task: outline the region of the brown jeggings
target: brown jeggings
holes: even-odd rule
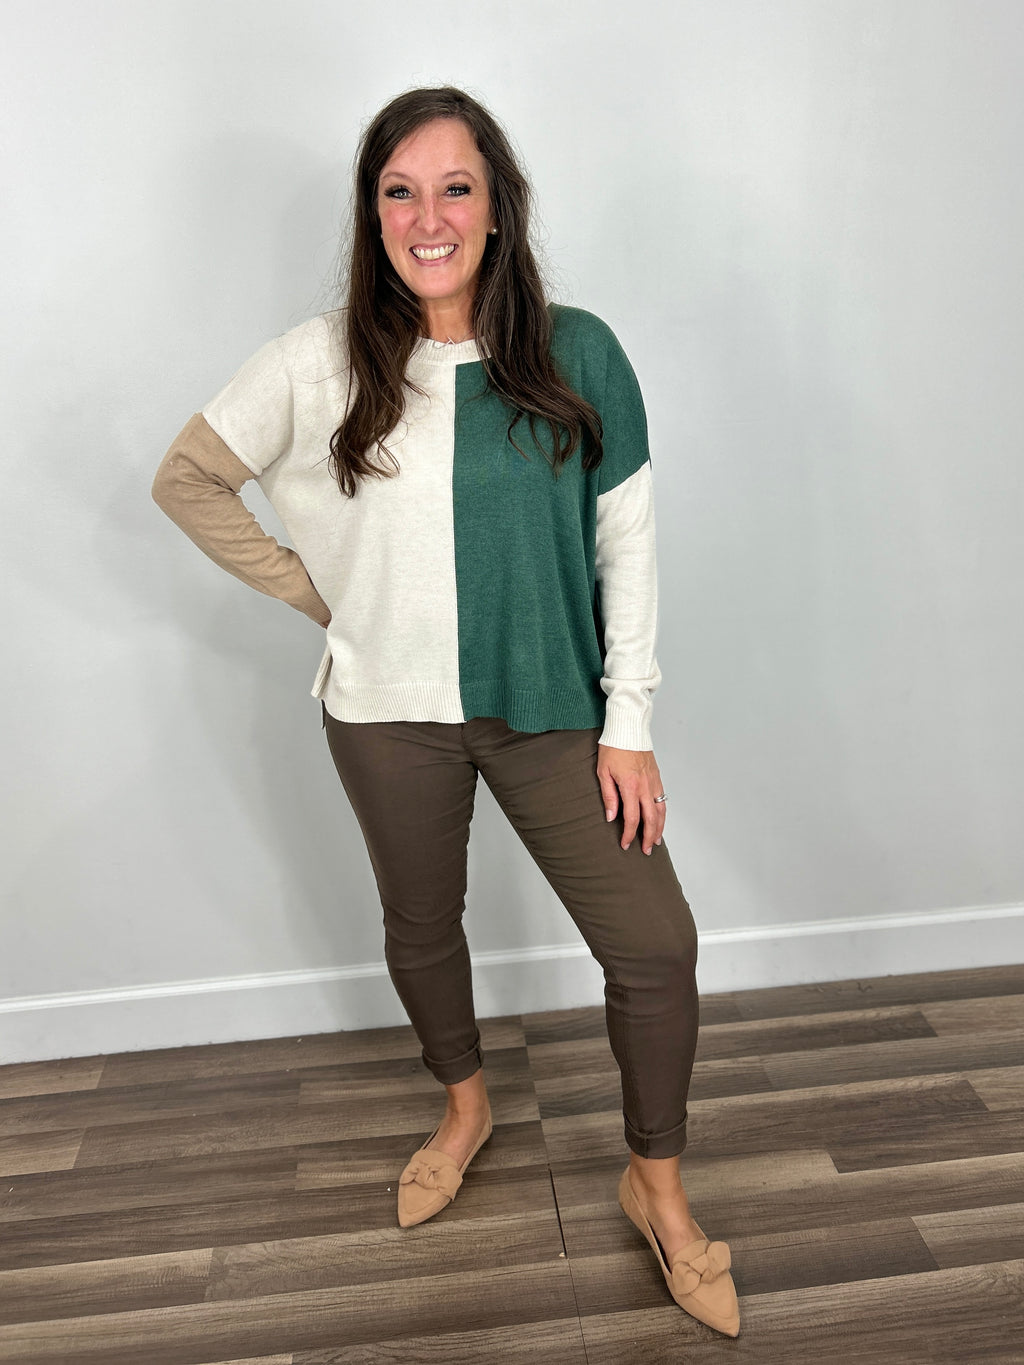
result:
[[[670,1157],[682,1152],[686,1141],[686,1101],[698,1028],[695,925],[664,845],[644,856],[639,836],[627,851],[621,850],[622,819],[607,823],[596,773],[598,730],[517,733],[498,719],[475,719],[463,725],[427,722],[343,723],[324,713],[332,757],[364,834],[384,908],[385,954],[391,978],[423,1046],[423,1060],[441,1083],[452,1084],[472,1076],[482,1061],[473,1005],[470,959],[462,926],[467,876],[467,847],[478,771],[574,921],[604,971],[608,1039],[621,1071],[626,1141],[633,1151],[645,1157]]]

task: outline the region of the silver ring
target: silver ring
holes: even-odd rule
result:
[[[667,801],[667,794],[663,794],[655,799],[654,797],[654,801],[657,805],[666,801]]]

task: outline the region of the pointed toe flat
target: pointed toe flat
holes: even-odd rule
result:
[[[448,1153],[428,1147],[438,1130],[429,1137],[423,1147],[415,1152],[400,1176],[398,1195],[398,1220],[401,1227],[410,1227],[425,1221],[439,1212],[453,1200],[461,1185],[468,1166],[492,1133],[492,1122],[489,1110],[468,1157],[460,1167]]]
[[[727,1336],[736,1337],[739,1332],[739,1308],[735,1287],[730,1273],[731,1257],[728,1243],[709,1241],[705,1236],[676,1252],[669,1266],[661,1245],[636,1195],[627,1168],[619,1183],[619,1202],[625,1214],[646,1239],[654,1252],[671,1294],[677,1305],[691,1316]]]

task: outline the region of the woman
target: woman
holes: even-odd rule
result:
[[[629,1165],[618,1188],[622,1208],[649,1241],[679,1306],[727,1335],[738,1333],[738,1312],[725,1243],[709,1243],[691,1216],[679,1173],[697,1023],[696,930],[662,842],[666,799],[649,739],[651,696],[660,678],[654,656],[655,574],[650,469],[642,401],[628,362],[607,327],[589,313],[546,305],[529,241],[529,188],[502,131],[484,108],[458,90],[411,90],[386,106],[367,129],[358,155],[348,308],[314,320],[264,347],[183,431],[163,461],[153,490],[158,503],[212,558],[244,581],[300,609],[327,630],[327,650],[315,684],[334,761],[362,828],[383,901],[388,969],[423,1046],[424,1061],[448,1092],[444,1118],[401,1174],[397,1211],[403,1227],[424,1221],[450,1202],[491,1127],[463,930],[467,840],[477,773],[482,775],[605,969],[609,1039],[621,1071]],[[237,495],[255,476],[288,530],[294,552],[265,535]]]

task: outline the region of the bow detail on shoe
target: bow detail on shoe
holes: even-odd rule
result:
[[[701,1285],[711,1284],[717,1277],[731,1268],[731,1254],[728,1244],[720,1241],[693,1244],[675,1257],[671,1270],[673,1291],[679,1295],[691,1294]],[[692,1256],[687,1254],[695,1247],[702,1245],[702,1249]]]
[[[416,1184],[425,1189],[439,1193],[449,1200],[454,1199],[455,1195],[462,1183],[463,1177],[453,1159],[444,1152],[424,1150],[415,1154],[400,1176],[400,1185]]]

